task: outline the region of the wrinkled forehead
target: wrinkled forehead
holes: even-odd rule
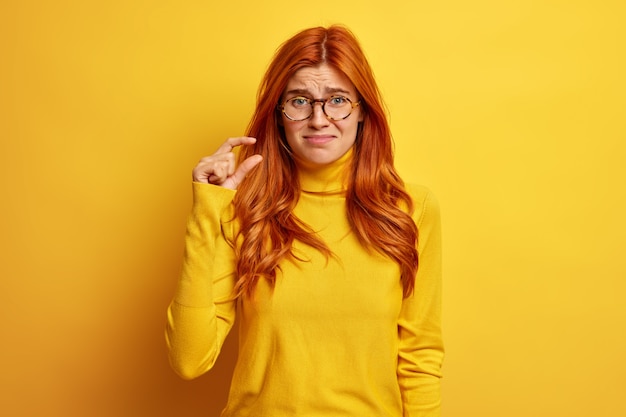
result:
[[[331,95],[344,95],[350,98],[356,98],[356,89],[352,83],[346,75],[334,67],[326,64],[313,67],[304,67],[295,72],[289,80],[283,93],[283,97],[287,98],[288,96],[301,95],[313,98],[322,98]]]

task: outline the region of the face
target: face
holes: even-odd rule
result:
[[[363,113],[359,105],[354,107],[351,114],[344,120],[331,120],[327,118],[322,109],[322,103],[315,103],[313,107],[313,113],[308,119],[301,121],[291,121],[282,113],[282,121],[287,141],[294,154],[297,164],[305,164],[313,167],[327,165],[341,158],[355,143],[359,122],[363,120]],[[304,67],[297,71],[289,80],[282,97],[283,101],[298,96],[314,99],[327,99],[331,96],[341,95],[356,103],[359,99],[356,89],[347,77],[341,72],[333,67],[325,64],[314,67]]]

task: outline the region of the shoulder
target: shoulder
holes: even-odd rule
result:
[[[405,185],[405,189],[412,199],[414,208],[412,215],[418,227],[425,222],[439,221],[440,212],[439,203],[436,197],[428,187],[422,185],[407,183]]]

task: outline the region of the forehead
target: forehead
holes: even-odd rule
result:
[[[305,67],[298,70],[294,74],[289,80],[285,89],[286,94],[291,91],[308,92],[315,95],[321,95],[328,92],[342,91],[351,94],[355,94],[356,90],[354,86],[347,76],[334,67],[327,64],[323,64],[313,67]]]

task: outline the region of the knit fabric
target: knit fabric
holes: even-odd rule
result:
[[[319,252],[299,242],[293,243],[298,260],[286,260],[281,263],[274,289],[264,280],[259,281],[252,298],[231,299],[236,278],[234,249],[228,244],[236,231],[231,202],[236,192],[208,184],[193,183],[194,202],[187,229],[184,263],[175,296],[168,310],[166,337],[172,366],[183,378],[194,378],[206,372],[213,366],[236,315],[239,322],[239,352],[228,401],[221,417],[363,417],[376,416],[399,417],[435,417],[440,415],[440,383],[443,348],[441,333],[441,243],[438,205],[429,191],[421,186],[408,186],[415,205],[414,220],[418,227],[419,266],[413,295],[403,299],[399,266],[387,257],[364,248],[351,231],[346,214],[342,175],[346,157],[323,169],[299,172],[302,192],[294,214],[312,227],[336,255],[327,259]]]

